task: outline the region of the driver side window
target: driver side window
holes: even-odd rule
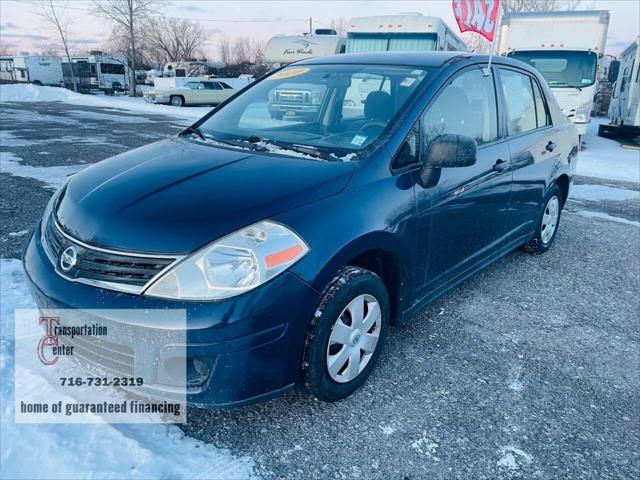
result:
[[[423,118],[423,137],[426,143],[443,134],[457,134],[474,138],[479,145],[497,140],[497,113],[496,98],[493,75],[485,76],[481,69],[477,69],[466,71],[454,78],[440,93]]]

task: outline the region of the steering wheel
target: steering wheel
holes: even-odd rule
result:
[[[374,136],[380,133],[387,126],[387,122],[382,120],[370,120],[363,125],[360,129],[360,132],[368,135],[366,136]]]

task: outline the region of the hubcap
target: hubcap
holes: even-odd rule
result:
[[[334,324],[332,329],[327,347],[326,364],[329,375],[335,381],[339,383],[346,383],[357,377],[364,369],[369,362],[376,348],[379,338],[382,322],[382,317],[379,303],[372,295],[364,294],[356,297],[346,306]]]
[[[559,214],[559,197],[553,196],[548,202],[545,208],[543,215],[541,227],[541,239],[544,244],[548,244],[552,238],[557,226]]]

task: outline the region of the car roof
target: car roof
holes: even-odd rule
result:
[[[419,52],[397,51],[383,51],[384,52],[338,54],[329,56],[317,57],[296,62],[295,65],[332,64],[362,64],[406,66],[419,67],[441,67],[447,64],[463,62],[468,63],[488,62],[489,56],[487,55],[456,51],[433,51]],[[535,72],[530,66],[523,62],[511,58],[494,55],[491,62],[515,66]]]

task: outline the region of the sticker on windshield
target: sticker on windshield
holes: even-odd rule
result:
[[[416,79],[412,77],[406,77],[405,79],[400,82],[400,85],[405,87],[409,87],[410,86],[414,83]]]
[[[363,135],[355,135],[351,141],[350,143],[355,146],[362,146],[368,137]]]
[[[270,80],[284,79],[300,75],[307,73],[310,69],[306,67],[302,67],[300,68],[296,68],[282,71],[275,74],[267,78]]]

